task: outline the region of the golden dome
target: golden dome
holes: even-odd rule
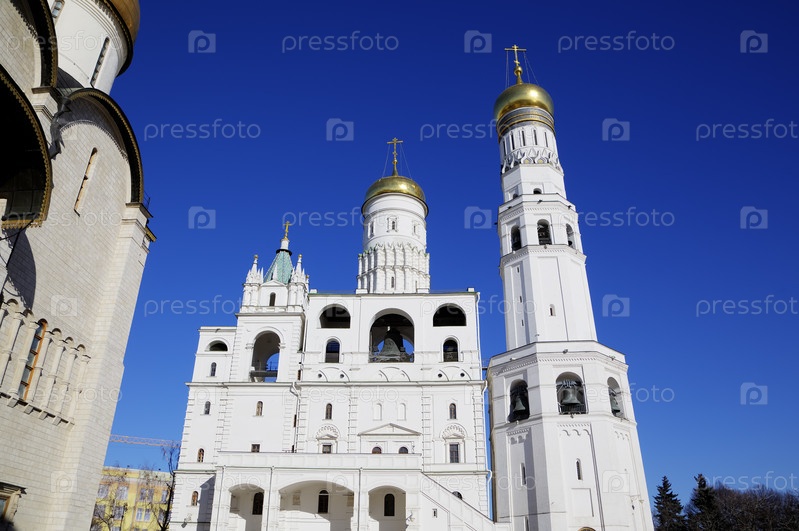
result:
[[[551,96],[541,87],[537,85],[528,83],[518,83],[509,87],[500,94],[496,101],[494,108],[494,118],[498,121],[507,113],[515,109],[526,107],[534,107],[542,109],[553,115],[553,102]]]
[[[416,198],[425,204],[425,211],[427,209],[424,192],[418,183],[407,177],[395,174],[390,176],[384,177],[379,179],[372,184],[367,191],[364,202],[364,206],[370,200],[382,194],[396,193],[409,195]]]
[[[135,42],[140,24],[140,6],[138,0],[107,0],[116,10],[130,33],[131,40]]]

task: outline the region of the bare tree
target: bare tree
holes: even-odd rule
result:
[[[110,531],[116,521],[121,521],[127,508],[128,492],[129,481],[127,475],[127,470],[117,467],[105,469],[98,492],[91,523],[91,531]]]
[[[161,451],[167,466],[167,472],[156,471],[151,467],[143,467],[141,478],[142,483],[140,492],[145,492],[143,500],[145,509],[150,512],[150,518],[160,531],[167,531],[169,527],[170,514],[174,495],[175,477],[180,448],[175,446],[162,446]]]

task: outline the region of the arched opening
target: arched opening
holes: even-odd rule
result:
[[[34,111],[25,95],[17,86],[4,69],[0,69],[0,106],[4,111],[3,121],[9,131],[14,131],[0,145],[0,160],[4,160],[3,178],[0,182],[0,199],[6,199],[5,211],[0,213],[3,227],[23,227],[35,221],[41,221],[46,218],[51,186],[51,165],[44,133]],[[54,138],[54,143],[61,140]]]
[[[350,328],[351,318],[349,312],[344,307],[337,305],[332,305],[325,308],[320,315],[319,319],[321,328]]]
[[[374,454],[382,454],[382,448],[378,446],[374,446],[376,447],[373,447],[371,453]]]
[[[542,194],[542,190],[539,188],[535,188],[533,192],[534,195],[537,195]]]
[[[458,306],[451,304],[446,304],[437,309],[433,317],[433,327],[458,326],[466,326],[466,317],[464,311]]]
[[[268,306],[270,307],[274,307],[276,304],[276,293],[271,293],[269,297],[269,302]]]
[[[575,373],[564,373],[557,378],[556,385],[557,397],[560,414],[582,414],[586,413],[585,396],[582,381]]]
[[[263,414],[263,403],[262,401],[258,401],[256,405],[256,410],[255,415],[258,416],[262,416]]]
[[[577,460],[576,461],[576,469],[577,477],[578,481],[583,479],[581,463],[579,459]]]
[[[444,342],[443,347],[443,362],[459,362],[459,357],[458,344],[456,340],[452,339],[449,339]]]
[[[253,495],[252,514],[255,515],[263,515],[264,492],[257,492]]]
[[[332,418],[332,411],[333,407],[331,403],[327,403],[325,407],[325,412],[324,419],[327,420],[331,420]]]
[[[197,461],[198,463],[202,463],[204,460],[204,449],[200,448],[198,451],[197,456]]]
[[[376,319],[370,330],[370,341],[371,349],[370,362],[384,363],[413,362],[414,325],[406,316],[395,313],[389,313]]]
[[[228,350],[227,344],[222,341],[212,341],[208,346],[206,350],[213,352],[227,352]]]
[[[204,415],[210,415],[211,405],[210,401],[206,401],[204,405]]]
[[[198,491],[193,491],[191,498],[191,506],[197,506],[198,504],[199,499],[199,495]]]
[[[327,490],[321,490],[318,495],[317,510],[317,514],[327,514],[329,511],[329,494]]]
[[[254,344],[250,374],[251,381],[258,382],[274,381],[277,376],[280,346],[280,340],[276,333],[271,332],[267,332],[259,335]]]
[[[404,446],[402,446],[401,448],[400,446],[398,453],[401,454],[408,454],[409,452],[408,448]]]
[[[544,220],[540,220],[537,225],[538,241],[539,245],[548,245],[552,244],[550,226],[548,222]]]
[[[513,383],[509,391],[510,403],[510,410],[508,418],[508,422],[512,422],[522,420],[529,418],[530,413],[529,409],[528,392],[528,386],[525,380],[520,380]]]
[[[623,401],[620,386],[614,378],[609,378],[607,382],[609,398],[610,408],[613,415],[619,418],[625,418],[622,406]]]
[[[569,247],[575,248],[575,244],[574,231],[571,225],[567,224],[566,227],[567,239],[567,243]]]
[[[334,340],[330,340],[326,345],[325,354],[325,363],[339,363],[340,359],[340,346],[339,342]]]
[[[452,403],[449,406],[449,419],[452,420],[456,420],[457,418],[457,408],[456,404]]]
[[[458,491],[453,491],[453,495],[457,498],[462,500],[463,498],[462,494]]]
[[[404,531],[406,528],[406,493],[395,487],[382,486],[384,487],[378,487],[369,492],[368,504],[370,525],[367,528],[382,531]]]
[[[513,227],[511,230],[511,251],[521,250],[522,245],[521,235],[519,227]]]
[[[210,367],[210,371],[209,376],[211,377],[215,377],[216,375],[217,366],[216,362],[212,362]]]
[[[384,496],[384,506],[383,515],[387,517],[391,517],[395,516],[395,498],[393,494],[389,493]]]

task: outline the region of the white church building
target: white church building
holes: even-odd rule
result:
[[[500,141],[504,203],[500,208],[501,267],[506,301],[512,309],[506,316],[507,352],[493,357],[484,379],[479,343],[478,292],[431,293],[426,237],[427,202],[419,184],[397,172],[395,143],[394,173],[371,184],[363,204],[363,249],[357,260],[357,287],[351,295],[325,294],[310,288],[301,255],[293,256],[287,230],[265,272],[256,256],[246,278],[236,326],[201,328],[186,414],[171,525],[185,530],[447,530],[588,531],[652,530],[652,520],[623,355],[597,343],[575,206],[567,201],[555,141],[551,97],[539,86],[523,83],[517,61],[517,83],[500,94],[495,110]],[[492,472],[488,458],[486,404],[490,410]]]

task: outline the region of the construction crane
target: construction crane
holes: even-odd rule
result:
[[[109,441],[111,443],[116,443],[140,445],[152,446],[168,448],[180,448],[180,441],[168,440],[152,438],[148,438],[131,436],[112,434]]]

